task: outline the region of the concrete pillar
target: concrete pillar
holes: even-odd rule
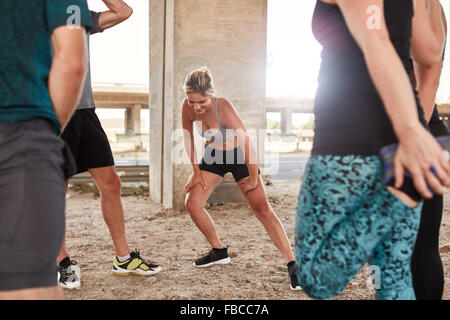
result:
[[[293,111],[292,108],[286,108],[281,110],[281,133],[283,134],[287,134],[291,133],[292,127],[292,115]]]
[[[149,176],[150,186],[149,191],[151,199],[158,203],[162,203],[162,194],[163,146],[163,136],[164,86],[165,50],[165,23],[166,1],[151,0],[150,3],[150,64],[150,84],[149,97],[150,131],[150,157]]]
[[[150,0],[150,114],[151,120],[150,192],[151,198],[169,208],[183,209],[185,196],[184,187],[192,170],[184,151],[181,120],[181,104],[185,96],[182,87],[185,76],[191,71],[206,65],[212,72],[219,97],[224,97],[233,103],[246,126],[253,135],[258,150],[259,162],[263,165],[264,145],[260,140],[263,136],[259,131],[265,129],[265,104],[267,0],[207,0]],[[181,153],[184,157],[184,163],[175,160]]]
[[[125,134],[128,135],[136,135],[141,133],[141,119],[140,115],[141,111],[141,105],[136,105],[131,108],[126,109],[125,114]]]

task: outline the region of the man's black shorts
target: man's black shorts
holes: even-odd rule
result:
[[[81,173],[91,169],[112,166],[114,165],[114,160],[110,145],[107,137],[95,112],[95,108],[85,109],[77,110],[70,121],[62,135],[62,139],[69,145],[77,165],[77,173]]]

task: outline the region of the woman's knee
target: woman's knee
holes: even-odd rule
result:
[[[270,207],[268,203],[261,203],[253,207],[253,212],[258,219],[263,221],[276,220],[277,218],[275,214],[271,208]]]
[[[202,210],[204,206],[199,200],[194,197],[190,196],[188,196],[187,198],[186,196],[185,205],[186,209],[190,215],[194,214]]]

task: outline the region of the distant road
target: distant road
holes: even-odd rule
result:
[[[297,179],[303,176],[306,165],[310,155],[280,155],[279,160],[279,166],[278,172],[274,173],[271,178],[273,180],[280,180]],[[271,167],[268,162],[266,158],[266,167]]]

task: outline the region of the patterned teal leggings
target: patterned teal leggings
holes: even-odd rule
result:
[[[410,263],[420,221],[421,204],[416,208],[410,208],[389,192],[383,184],[383,166],[379,157],[345,156],[325,156],[313,156],[308,162],[298,202],[295,236],[296,256],[299,283],[308,295],[316,299],[326,299],[340,294],[345,288],[347,284],[360,270],[366,262],[379,271],[380,288],[376,290],[378,300],[411,300],[415,299],[410,268]]]

